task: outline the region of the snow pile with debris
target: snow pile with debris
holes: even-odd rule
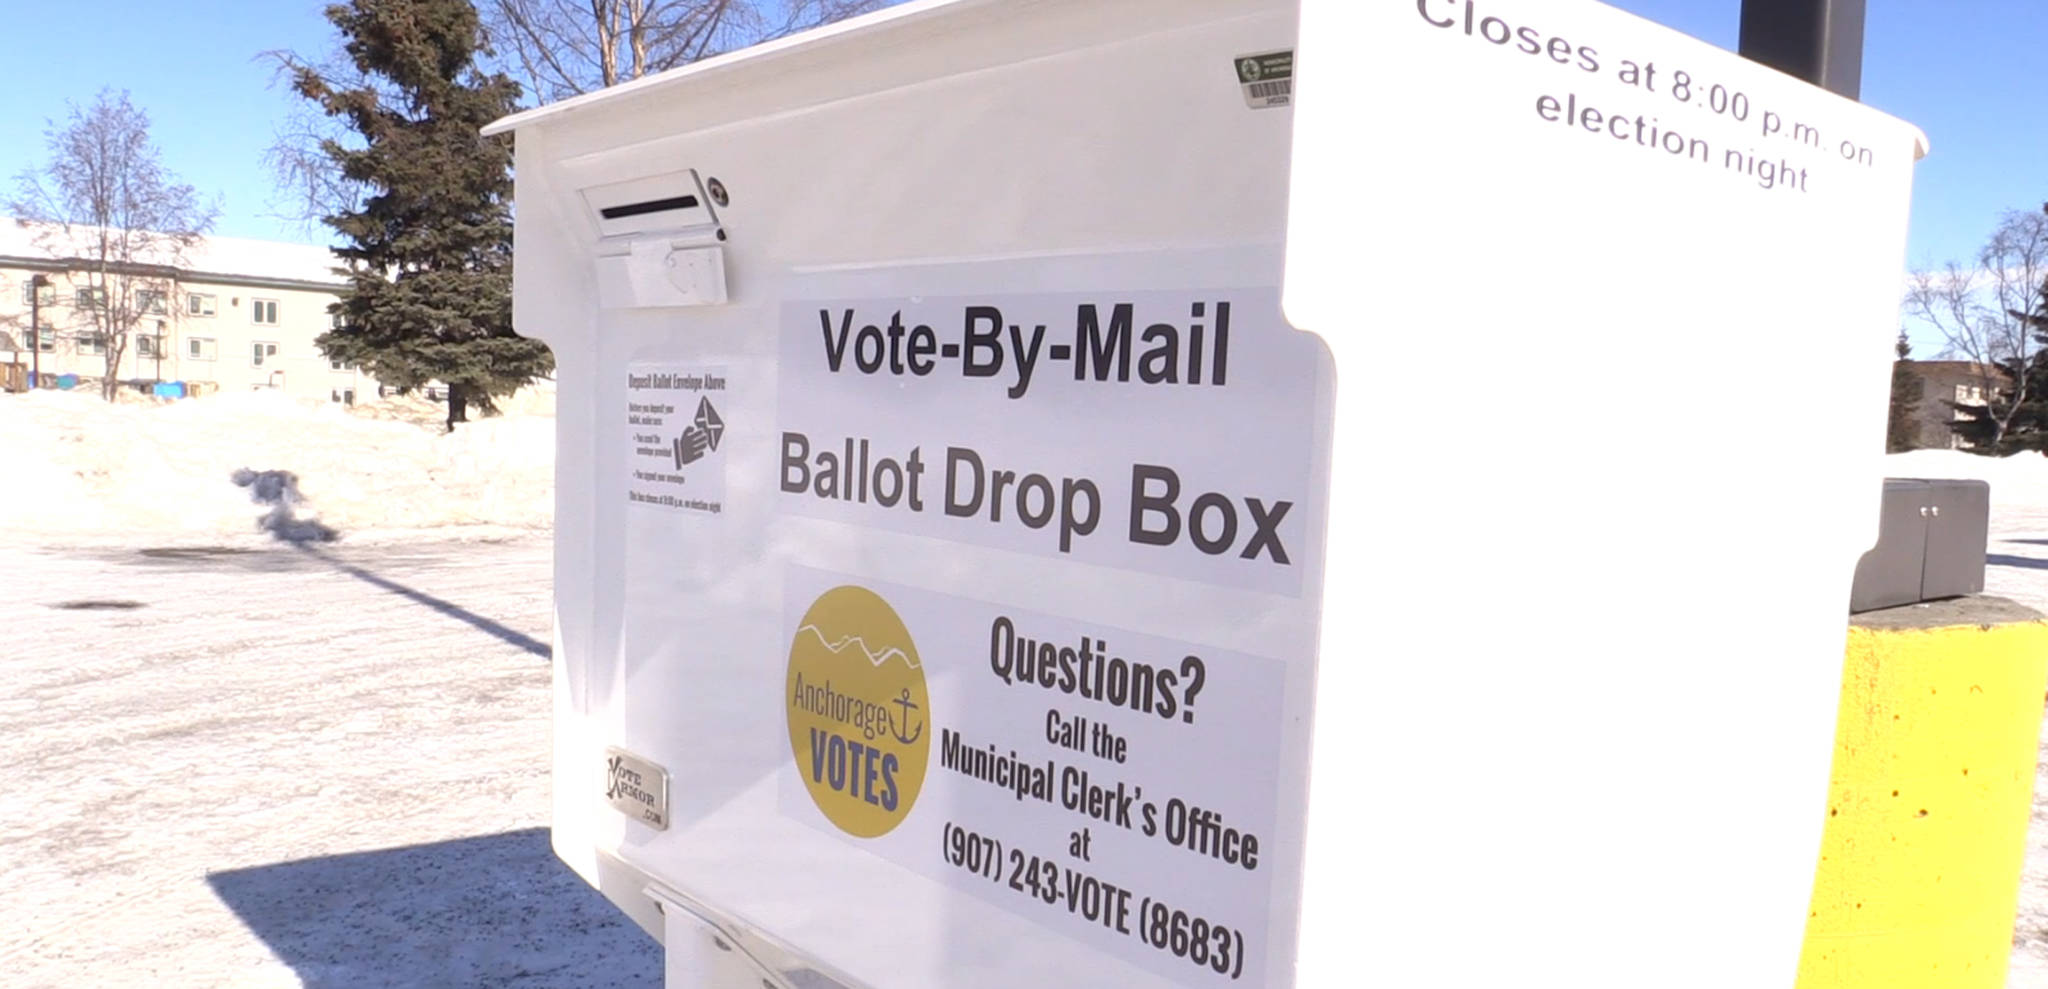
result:
[[[85,542],[148,538],[220,541],[269,539],[262,522],[276,507],[257,502],[258,486],[236,484],[237,472],[290,472],[303,503],[292,507],[296,516],[354,540],[448,527],[535,530],[551,527],[554,418],[528,399],[512,403],[506,415],[473,421],[444,434],[438,405],[430,418],[418,398],[349,408],[292,398],[280,392],[227,393],[173,402],[106,402],[91,393],[44,391],[0,397],[0,528],[12,535]]]

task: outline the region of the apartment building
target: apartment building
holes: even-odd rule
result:
[[[357,369],[323,357],[313,340],[335,324],[328,308],[344,283],[326,247],[210,236],[182,251],[138,259],[128,270],[132,310],[140,314],[116,375],[124,387],[147,392],[157,383],[184,383],[190,393],[275,388],[293,395],[341,403],[377,397],[377,384]],[[0,325],[22,350],[12,360],[40,364],[44,388],[75,379],[80,387],[95,387],[106,372],[106,345],[93,321],[91,309],[101,304],[86,276],[92,254],[85,246],[84,233],[0,218]]]
[[[1967,417],[1954,405],[1984,409],[2011,388],[2010,375],[2001,367],[1965,361],[1947,360],[1919,361],[1904,361],[1905,369],[1922,383],[1922,396],[1914,418],[1915,425],[1914,440],[1917,449],[1969,449],[1971,444],[1954,432],[1954,423]]]

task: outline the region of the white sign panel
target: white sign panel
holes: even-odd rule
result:
[[[1645,20],[1587,0],[1305,0],[1297,62],[1286,297],[1288,318],[1330,342],[1340,379],[1329,580],[1319,698],[1301,962],[1304,980],[1367,985],[1788,986],[1797,968],[1823,822],[1852,570],[1876,536],[1887,396],[1918,132],[1898,120]]]
[[[1305,570],[1319,559],[1306,542],[1315,432],[1313,387],[1320,343],[1281,324],[1275,287],[1195,291],[1147,290],[791,300],[782,306],[781,503],[785,511],[1067,560],[1293,596],[1302,593]]]
[[[880,572],[790,565],[782,582],[782,637],[788,660],[780,675],[789,740],[777,807],[795,821],[1002,910],[1080,952],[1121,959],[1172,984],[1267,983],[1287,959],[1297,888],[1299,793],[1323,518],[1328,363],[1320,342],[1282,323],[1273,286],[1187,283],[1183,270],[1208,267],[1249,279],[1273,268],[1271,252],[1238,250],[897,268],[811,279],[780,307],[776,506],[786,516],[859,526],[859,539],[896,564],[946,560],[968,546],[1041,563],[968,569],[940,589],[888,580]],[[1047,612],[1032,587],[1047,578],[1095,590],[1085,606]],[[1243,629],[1220,628],[1211,612],[1269,610],[1271,631],[1245,649]],[[1062,287],[1060,270],[1096,273]],[[1130,977],[1096,967],[1105,985]]]
[[[792,763],[782,785],[782,812],[929,879],[968,893],[1060,938],[1071,939],[1183,984],[1224,984],[1263,972],[1274,950],[1268,909],[1277,889],[1295,881],[1276,860],[1279,749],[1284,715],[1284,663],[1111,627],[1112,607],[1085,618],[1057,616],[842,574],[791,568],[784,588],[785,627],[794,629],[786,678]]]
[[[724,509],[726,457],[720,455],[726,425],[718,404],[725,403],[730,374],[725,367],[661,363],[630,364],[626,377],[627,406],[624,418],[629,470],[625,491],[632,506],[715,516]]]

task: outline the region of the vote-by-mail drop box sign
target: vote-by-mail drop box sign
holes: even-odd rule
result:
[[[1693,552],[1757,522],[1687,518],[1696,495],[1664,507],[1620,502],[1602,483],[1678,455],[1619,448],[1583,410],[1641,404],[1697,439],[1703,377],[1737,334],[1846,363],[1819,376],[1881,394],[1886,319],[1849,327],[1898,244],[1909,141],[1896,126],[1856,116],[1874,162],[1835,164],[1783,138],[1785,167],[1688,163],[1690,140],[1725,141],[1713,109],[1658,110],[1617,81],[1623,47],[1714,100],[1811,128],[1857,110],[1593,3],[1528,3],[1529,24],[1460,3],[1359,5],[1311,49],[1292,0],[956,0],[915,3],[515,117],[518,192],[517,323],[554,347],[559,367],[554,839],[559,855],[653,933],[656,900],[684,906],[791,983],[881,987],[1451,984],[1492,964],[1463,951],[1421,971],[1412,944],[1536,931],[1603,985],[1617,929],[1668,948],[1726,934],[1704,971],[1790,974],[1824,796],[1841,608],[1707,665],[1692,638],[1641,639],[1637,625],[1693,606],[1637,590],[1686,583]],[[1729,301],[1785,280],[1772,266],[1801,237],[1820,255],[1852,237],[1819,225],[1807,202],[1864,205],[1857,260],[1814,259],[1807,271],[1838,305],[1820,328]],[[1593,562],[1633,551],[1623,597],[1643,615],[1608,616],[1547,557],[1570,527]],[[1660,874],[1725,885],[1715,874],[1764,882],[1741,908],[1656,933],[1609,907],[1652,915],[1696,896]],[[1802,542],[1794,567],[1834,584],[1770,605],[1770,622],[1845,591],[1854,562]],[[1789,399],[1783,415],[1836,440],[1881,439],[1881,425]],[[1539,524],[1516,501],[1595,461],[1580,503]],[[1768,251],[1708,258],[1776,194]],[[1487,904],[1502,895],[1524,907],[1569,867],[1575,885],[1509,920]],[[1674,353],[1673,333],[1739,309],[1741,320]],[[1628,366],[1586,395],[1570,368]],[[1324,65],[1325,102],[1310,103],[1311,57]],[[1845,532],[1871,497],[1833,505]]]
[[[1282,985],[1291,979],[1301,873],[1333,380],[1328,348],[1281,317],[1295,6],[1273,0],[920,2],[514,119],[518,188],[517,325],[552,345],[559,363],[555,842],[562,856],[656,934],[650,888],[714,921],[751,954],[853,987]]]

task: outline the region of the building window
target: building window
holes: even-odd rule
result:
[[[351,373],[357,371],[357,365],[340,359],[330,359],[329,363],[331,371],[340,372],[346,372]]]
[[[84,309],[102,308],[105,304],[106,298],[104,289],[96,287],[80,287],[74,291],[74,304],[77,308]]]
[[[106,351],[105,335],[95,332],[79,333],[76,338],[79,353],[87,355],[104,355]]]
[[[211,317],[216,315],[216,297],[211,294],[190,293],[187,297],[187,315],[205,317]]]
[[[261,325],[276,325],[278,321],[278,304],[277,300],[252,299],[252,322]]]
[[[167,313],[167,300],[166,293],[161,290],[144,289],[136,291],[137,308],[141,313],[156,315],[163,315]]]
[[[212,361],[216,359],[217,352],[216,341],[211,338],[192,337],[187,339],[187,356],[196,360]]]
[[[25,331],[25,345],[30,349],[39,351],[43,353],[54,353],[56,349],[56,338],[54,333],[48,329],[38,330],[32,329]]]
[[[157,358],[164,355],[162,351],[162,337],[154,335],[141,335],[136,338],[138,357],[144,359]]]
[[[261,341],[255,341],[252,345],[252,366],[260,367],[265,365],[266,360],[275,358],[279,347],[275,342]]]
[[[353,389],[330,389],[330,402],[350,406],[354,405],[355,393]]]
[[[25,280],[22,284],[22,304],[26,306],[37,305],[54,305],[54,292],[51,286],[46,282],[42,287],[40,303],[38,303],[35,283]]]

